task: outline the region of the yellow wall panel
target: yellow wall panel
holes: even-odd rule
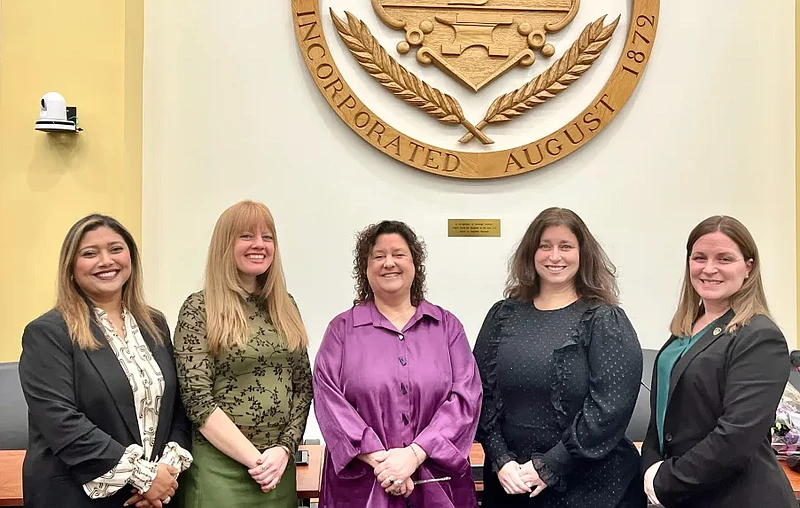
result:
[[[75,0],[1,0],[0,5],[0,223],[3,229],[0,263],[0,361],[15,361],[19,356],[21,332],[27,322],[49,309],[54,302],[56,265],[61,242],[70,224],[87,213],[100,212],[118,217],[139,239],[141,230],[141,160],[143,9],[141,1]],[[78,106],[79,125],[85,130],[77,135],[52,135],[34,130],[40,96],[49,91],[61,92],[69,105]]]

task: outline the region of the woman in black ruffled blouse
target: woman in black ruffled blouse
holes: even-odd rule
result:
[[[617,306],[617,288],[613,266],[584,223],[572,210],[552,208],[543,211],[529,226],[513,258],[505,297],[490,309],[478,337],[474,352],[483,382],[484,399],[477,438],[486,454],[482,508],[641,508],[647,505],[642,486],[639,453],[624,435],[636,402],[642,371],[642,353],[636,334],[624,311]]]

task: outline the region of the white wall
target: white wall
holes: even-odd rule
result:
[[[623,304],[646,348],[658,348],[667,337],[667,325],[676,304],[686,236],[695,223],[712,214],[732,214],[744,222],[756,237],[764,262],[764,278],[772,310],[792,346],[795,342],[794,51],[794,3],[738,0],[735,8],[727,0],[663,0],[660,25],[653,56],[641,84],[621,114],[595,139],[565,160],[533,173],[494,181],[468,182],[429,175],[392,161],[360,139],[335,115],[315,87],[295,43],[289,0],[220,2],[209,0],[146,2],[144,92],[144,189],[143,246],[148,298],[175,323],[178,309],[187,294],[199,289],[211,230],[220,212],[238,199],[250,198],[266,201],[275,215],[289,286],[300,306],[311,337],[312,356],[329,320],[351,304],[353,234],[368,223],[388,218],[408,221],[428,242],[428,299],[456,313],[473,342],[488,307],[501,297],[508,256],[531,219],[547,205],[570,207],[582,216],[619,268]],[[502,237],[486,239],[446,238],[446,218],[502,218]],[[388,97],[342,65],[346,76],[368,104]],[[325,0],[322,5],[351,10],[368,20],[371,10],[367,1]],[[386,47],[392,48],[400,36],[394,31],[375,29]],[[407,110],[413,128],[429,129],[431,120]],[[338,40],[329,22],[325,27],[328,42],[337,48]],[[576,34],[566,33],[557,48],[563,51]],[[548,106],[569,111],[571,101]],[[312,418],[308,435],[319,433]]]

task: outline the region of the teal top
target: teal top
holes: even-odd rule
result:
[[[674,367],[680,359],[697,341],[701,337],[712,327],[717,320],[714,320],[701,330],[690,337],[683,337],[677,338],[666,347],[661,353],[658,359],[657,368],[656,419],[658,437],[661,451],[663,452],[663,430],[667,404],[669,397],[671,374]]]

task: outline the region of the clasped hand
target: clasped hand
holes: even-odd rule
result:
[[[248,470],[249,475],[260,485],[262,492],[267,492],[274,489],[280,481],[287,465],[289,458],[289,453],[285,448],[278,446],[274,446],[264,451],[254,466]]]
[[[417,456],[409,446],[404,448],[394,448],[387,451],[380,451],[362,455],[358,457],[372,467],[379,483],[388,494],[409,497],[415,488],[411,476],[419,466]]]
[[[652,504],[661,505],[656,495],[654,487],[654,480],[663,461],[659,461],[650,466],[646,471],[644,475],[644,489],[649,502]]]
[[[179,472],[179,470],[169,465],[162,463],[158,463],[157,474],[150,487],[146,492],[142,493],[135,489],[132,492],[132,496],[122,506],[135,506],[138,508],[162,508],[164,504],[168,504],[178,487],[178,483],[175,477]]]
[[[505,492],[510,495],[530,493],[530,497],[534,497],[540,494],[547,486],[540,477],[530,461],[521,465],[515,461],[510,461],[502,467],[498,473],[498,479]]]

